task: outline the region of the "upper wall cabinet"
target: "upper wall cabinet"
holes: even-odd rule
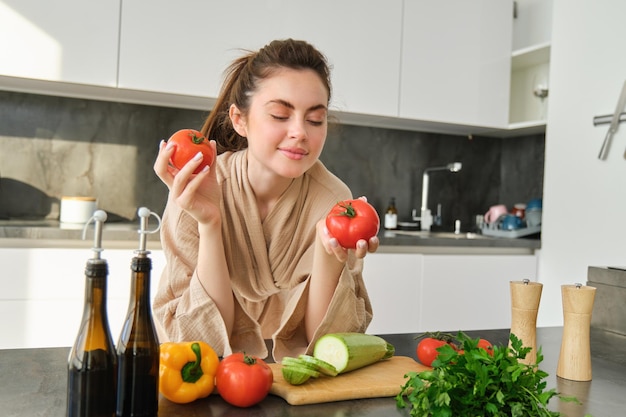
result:
[[[515,17],[513,21],[513,44],[511,82],[510,117],[510,128],[514,130],[540,130],[545,128],[548,108],[549,86],[549,68],[551,45],[552,0],[515,0]]]
[[[486,127],[507,128],[508,120],[513,5],[511,0],[452,0],[441,2],[426,0],[404,1],[404,12],[400,106],[399,116],[403,118]]]
[[[120,6],[120,0],[112,0],[92,2],[81,0],[58,0],[52,1],[30,0],[2,0],[0,4],[0,36],[3,40],[0,44],[0,75],[15,77],[112,87],[117,85],[117,64]]]
[[[174,5],[166,0],[110,0],[92,3],[81,0],[58,0],[52,3],[33,0],[5,0],[0,3],[0,33],[7,41],[0,45],[0,89],[208,110],[217,97],[226,67],[246,50],[256,50],[274,39],[294,38],[308,40],[326,54],[332,67],[333,92],[331,106],[343,122],[380,127],[452,134],[485,134],[503,136],[531,125],[545,125],[546,100],[549,50],[549,31],[551,0],[517,0],[517,19],[513,18],[513,0],[448,0],[444,2],[425,0],[322,0],[307,3],[284,0],[249,0],[214,2],[195,0],[181,0]]]
[[[331,106],[332,110],[376,115],[397,116],[402,14],[402,0],[346,1],[323,0],[307,3],[284,0],[263,1],[253,0],[230,2],[181,1],[174,4],[166,0],[132,0],[123,2],[119,78],[120,88],[195,96],[217,97],[223,77],[223,72],[231,61],[242,54],[242,48],[256,50],[274,39],[291,38],[308,40],[326,54],[332,66],[333,94]]]

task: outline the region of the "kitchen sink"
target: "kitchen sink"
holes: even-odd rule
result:
[[[408,236],[421,238],[436,239],[488,239],[489,237],[474,233],[468,232],[463,232],[459,233],[438,231],[418,231],[398,230],[389,231],[389,237],[394,237],[390,235],[399,236]]]

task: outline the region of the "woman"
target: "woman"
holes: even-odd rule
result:
[[[327,170],[319,160],[327,134],[328,108],[331,93],[329,69],[325,57],[308,43],[289,39],[272,42],[257,52],[248,54],[232,62],[217,102],[201,130],[218,154],[216,162],[196,175],[191,174],[202,163],[200,154],[179,171],[168,164],[174,150],[173,146],[162,142],[154,167],[156,173],[170,190],[163,220],[161,239],[167,262],[154,303],[161,340],[205,340],[222,356],[239,350],[265,358],[268,354],[264,339],[273,339],[273,358],[310,352],[315,340],[325,333],[344,331],[365,332],[373,314],[362,277],[362,257],[378,248],[378,239],[360,240],[355,250],[343,249],[325,227],[324,218],[336,202],[353,197],[347,186]]]

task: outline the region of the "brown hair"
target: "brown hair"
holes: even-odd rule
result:
[[[298,40],[288,39],[273,41],[256,52],[250,52],[234,61],[227,69],[225,73],[225,80],[214,107],[205,121],[201,131],[206,137],[216,141],[218,154],[228,151],[235,151],[247,148],[247,139],[237,134],[232,125],[229,115],[230,104],[235,104],[244,116],[249,110],[251,94],[256,91],[259,81],[272,76],[278,68],[301,69],[310,69],[316,72],[319,76],[327,90],[329,102],[331,94],[330,70],[326,57],[308,42]]]

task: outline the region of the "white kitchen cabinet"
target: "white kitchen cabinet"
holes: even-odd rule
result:
[[[179,1],[174,8],[167,0],[134,0],[123,2],[120,51],[119,88],[142,90],[182,95],[216,97],[222,81],[222,73],[231,61],[242,54],[241,48],[255,50],[272,40],[289,37],[309,41],[327,55],[332,66],[333,88],[332,110],[378,115],[397,116],[402,14],[402,0],[379,0],[364,2],[357,0],[336,1],[323,0],[312,3],[293,2],[288,0],[223,2]]]
[[[526,278],[536,282],[537,272],[537,259],[535,255],[425,255],[423,262],[423,274],[421,292],[423,296],[419,305],[420,329],[424,331],[449,331],[509,328],[511,324],[510,281],[521,281]]]
[[[441,2],[416,0],[404,2],[404,15],[400,105],[399,114],[401,118],[486,127],[507,128],[509,120],[509,98],[513,4],[511,0],[456,0]]]
[[[423,255],[412,253],[375,253],[366,255],[363,275],[372,305],[373,313],[373,318],[366,332],[373,334],[414,333],[419,331],[419,316],[420,308]]]
[[[401,253],[373,253],[366,257],[363,275],[373,308],[373,319],[366,332],[375,334],[416,333],[431,331],[449,331],[509,328],[511,319],[509,281],[536,280],[537,272],[537,256],[532,254],[524,255],[476,255]]]
[[[84,271],[86,260],[92,255],[88,249],[46,248],[1,248],[0,253],[0,263],[3,267],[3,272],[0,278],[0,313],[4,319],[0,321],[0,349],[66,346],[72,346],[82,317],[85,285]],[[107,260],[109,265],[107,310],[113,341],[117,342],[127,311],[130,293],[130,263],[134,255],[132,250],[104,250],[102,257]],[[165,263],[162,250],[151,251],[153,262],[151,289],[152,298],[156,292],[158,282]]]
[[[551,43],[552,0],[516,0],[516,15],[513,26],[513,45],[511,75],[509,121],[511,130],[529,130],[533,128],[545,129],[548,108],[549,94],[549,75]]]
[[[59,0],[53,1],[27,0],[3,0],[0,4],[0,36],[3,40],[0,44],[0,75],[31,79],[114,87],[117,83],[117,64],[120,9],[120,0],[89,2],[81,0]]]
[[[520,51],[538,45],[550,43],[552,36],[552,18],[553,0],[515,0],[515,13],[513,23],[513,40],[512,38],[513,51]]]

